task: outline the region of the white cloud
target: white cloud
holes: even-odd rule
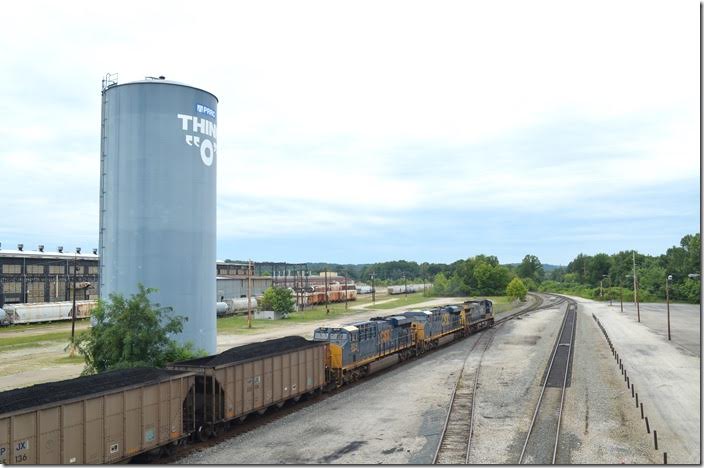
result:
[[[12,237],[24,230],[52,235],[51,222],[79,237],[97,236],[97,215],[100,79],[106,72],[119,72],[121,82],[159,74],[208,89],[219,97],[219,236],[263,236],[291,232],[335,232],[352,223],[359,229],[401,224],[417,210],[436,209],[453,213],[473,208],[545,212],[578,203],[585,195],[603,201],[653,185],[684,182],[698,177],[699,4],[695,2],[479,2],[362,1],[349,4],[322,2],[212,2],[196,6],[190,2],[123,2],[105,15],[104,5],[84,1],[71,6],[30,0],[4,6],[8,20],[0,31],[3,64],[0,85],[0,179],[10,221],[0,227],[0,236]]]

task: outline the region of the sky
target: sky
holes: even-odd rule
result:
[[[700,7],[697,1],[380,1],[118,2],[43,2],[29,0],[4,4],[0,43],[0,199],[3,213],[0,229],[1,248],[76,247],[98,247],[98,209],[101,78],[116,72],[120,83],[161,75],[208,90],[218,96],[217,257],[263,261],[361,263],[400,259],[446,263],[480,254],[496,255],[502,263],[519,262],[527,254],[537,255],[543,263],[566,264],[578,254],[631,250],[656,255],[700,229]]]

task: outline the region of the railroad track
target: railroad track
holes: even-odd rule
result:
[[[188,445],[181,445],[171,448],[159,457],[144,455],[140,456],[136,461],[143,463],[150,463],[167,464],[175,462],[191,454],[219,444],[225,441],[249,432],[286,416],[308,406],[326,399],[340,392],[361,384],[368,380],[384,374],[394,369],[396,365],[372,375],[358,382],[351,383],[342,387],[320,395],[307,396],[297,403],[288,402],[281,408],[271,408],[263,415],[254,414],[249,416],[246,421],[236,424],[232,424],[229,429],[218,431],[217,435],[205,441],[189,441]],[[529,294],[536,298],[536,302],[527,308],[501,318],[495,321],[495,327],[519,316],[546,307],[551,307],[556,304],[545,304],[543,297],[533,294]],[[493,337],[495,330],[490,329],[491,333],[483,333],[479,340],[472,346],[471,352],[485,335]],[[476,391],[478,376],[478,371],[472,383],[472,394]],[[471,440],[472,427],[470,429],[467,444],[467,455],[469,452],[469,444]],[[485,342],[485,348],[482,352],[482,357],[492,342]],[[471,410],[473,414],[473,402],[472,402]],[[461,463],[465,463],[464,459]]]
[[[493,339],[495,329],[481,334],[468,353],[452,394],[450,406],[443,428],[441,440],[435,452],[433,464],[466,464],[468,460],[473,429],[475,395],[478,383],[482,360]],[[466,365],[466,360],[476,347],[482,350],[476,367],[472,372]],[[466,418],[467,413],[470,417]]]
[[[554,346],[530,426],[519,458],[518,463],[545,464],[555,464],[559,445],[560,430],[565,392],[571,373],[571,359],[577,319],[577,305],[575,301],[563,298],[568,304],[558,337]]]
[[[558,296],[550,296],[547,302],[542,296],[530,294],[537,299],[535,303],[524,309],[495,321],[494,328],[483,332],[468,352],[452,393],[450,405],[443,428],[440,440],[433,459],[433,464],[468,464],[471,447],[471,443],[474,430],[476,392],[478,387],[481,365],[485,354],[492,342],[498,326],[527,313],[561,304],[565,299]],[[467,366],[467,361],[472,352],[477,348],[481,349],[481,354],[473,372]],[[558,297],[558,301],[549,301],[554,297]]]

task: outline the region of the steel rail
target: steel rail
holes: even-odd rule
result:
[[[556,341],[552,353],[547,372],[546,372],[540,395],[526,436],[521,453],[519,457],[518,464],[521,464],[531,435],[534,428],[536,419],[539,412],[549,376],[553,366],[555,357],[558,349],[561,336],[566,324],[569,308],[569,304],[562,322],[560,330],[557,335]]]
[[[494,340],[495,331],[489,338],[480,358],[475,375],[472,396],[472,400],[470,412],[469,431],[466,453],[465,460],[465,464],[469,464],[469,459],[471,447],[471,443],[474,430],[474,422],[476,394],[482,362],[486,351]]]
[[[468,463],[471,447],[471,442],[474,430],[474,418],[476,395],[481,367],[484,356],[493,341],[496,332],[494,329],[486,341],[480,357],[474,377],[473,388],[471,396],[471,406],[470,413],[469,430],[465,456],[465,463]],[[479,343],[482,337],[480,337],[472,346],[465,356],[464,362],[455,384],[451,397],[450,402],[440,438],[433,459],[433,464],[437,464],[439,455],[446,437],[449,424],[458,389],[462,379],[465,369],[467,360]],[[549,307],[553,307],[558,304],[560,304],[565,300],[562,299],[556,303],[548,303],[540,296],[536,294],[530,294],[537,299],[536,303],[519,312],[507,316],[495,321],[493,329],[504,324],[513,319],[530,312]]]
[[[575,337],[576,323],[577,319],[576,310],[577,306],[576,303],[569,303],[568,308],[568,312],[570,307],[574,307],[575,316],[572,322],[572,326],[569,349],[567,358],[564,379],[563,377],[562,390],[558,418],[555,441],[552,460],[552,464],[555,464],[559,440],[562,412],[564,404],[564,400],[567,378],[570,368],[570,359]]]
[[[457,379],[455,383],[450,402],[438,445],[433,458],[433,464],[437,464],[438,457],[444,440],[446,435],[451,415],[452,415],[452,406],[454,405],[456,396],[465,368],[467,359],[471,353],[477,346],[481,339],[481,335],[465,355],[463,364]]]

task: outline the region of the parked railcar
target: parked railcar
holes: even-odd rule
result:
[[[136,368],[109,372],[12,390],[0,393],[0,464],[97,464],[123,462],[139,454],[161,447],[168,448],[192,432],[194,425],[194,373],[151,368]]]
[[[288,399],[297,400],[303,395],[324,389],[326,383],[325,368],[326,354],[325,343],[310,341],[296,335],[282,338],[249,344],[233,348],[216,355],[170,364],[169,369],[194,372],[196,376],[195,394],[196,436],[201,439],[209,437],[233,420],[243,420],[253,412],[263,413],[272,405],[282,406]]]
[[[72,320],[72,311],[73,305],[72,301],[61,301],[63,302],[5,304],[0,311],[0,326],[19,324],[68,320]],[[76,302],[76,318],[85,318],[90,317],[91,312],[97,306],[97,301],[93,300],[81,300]]]

